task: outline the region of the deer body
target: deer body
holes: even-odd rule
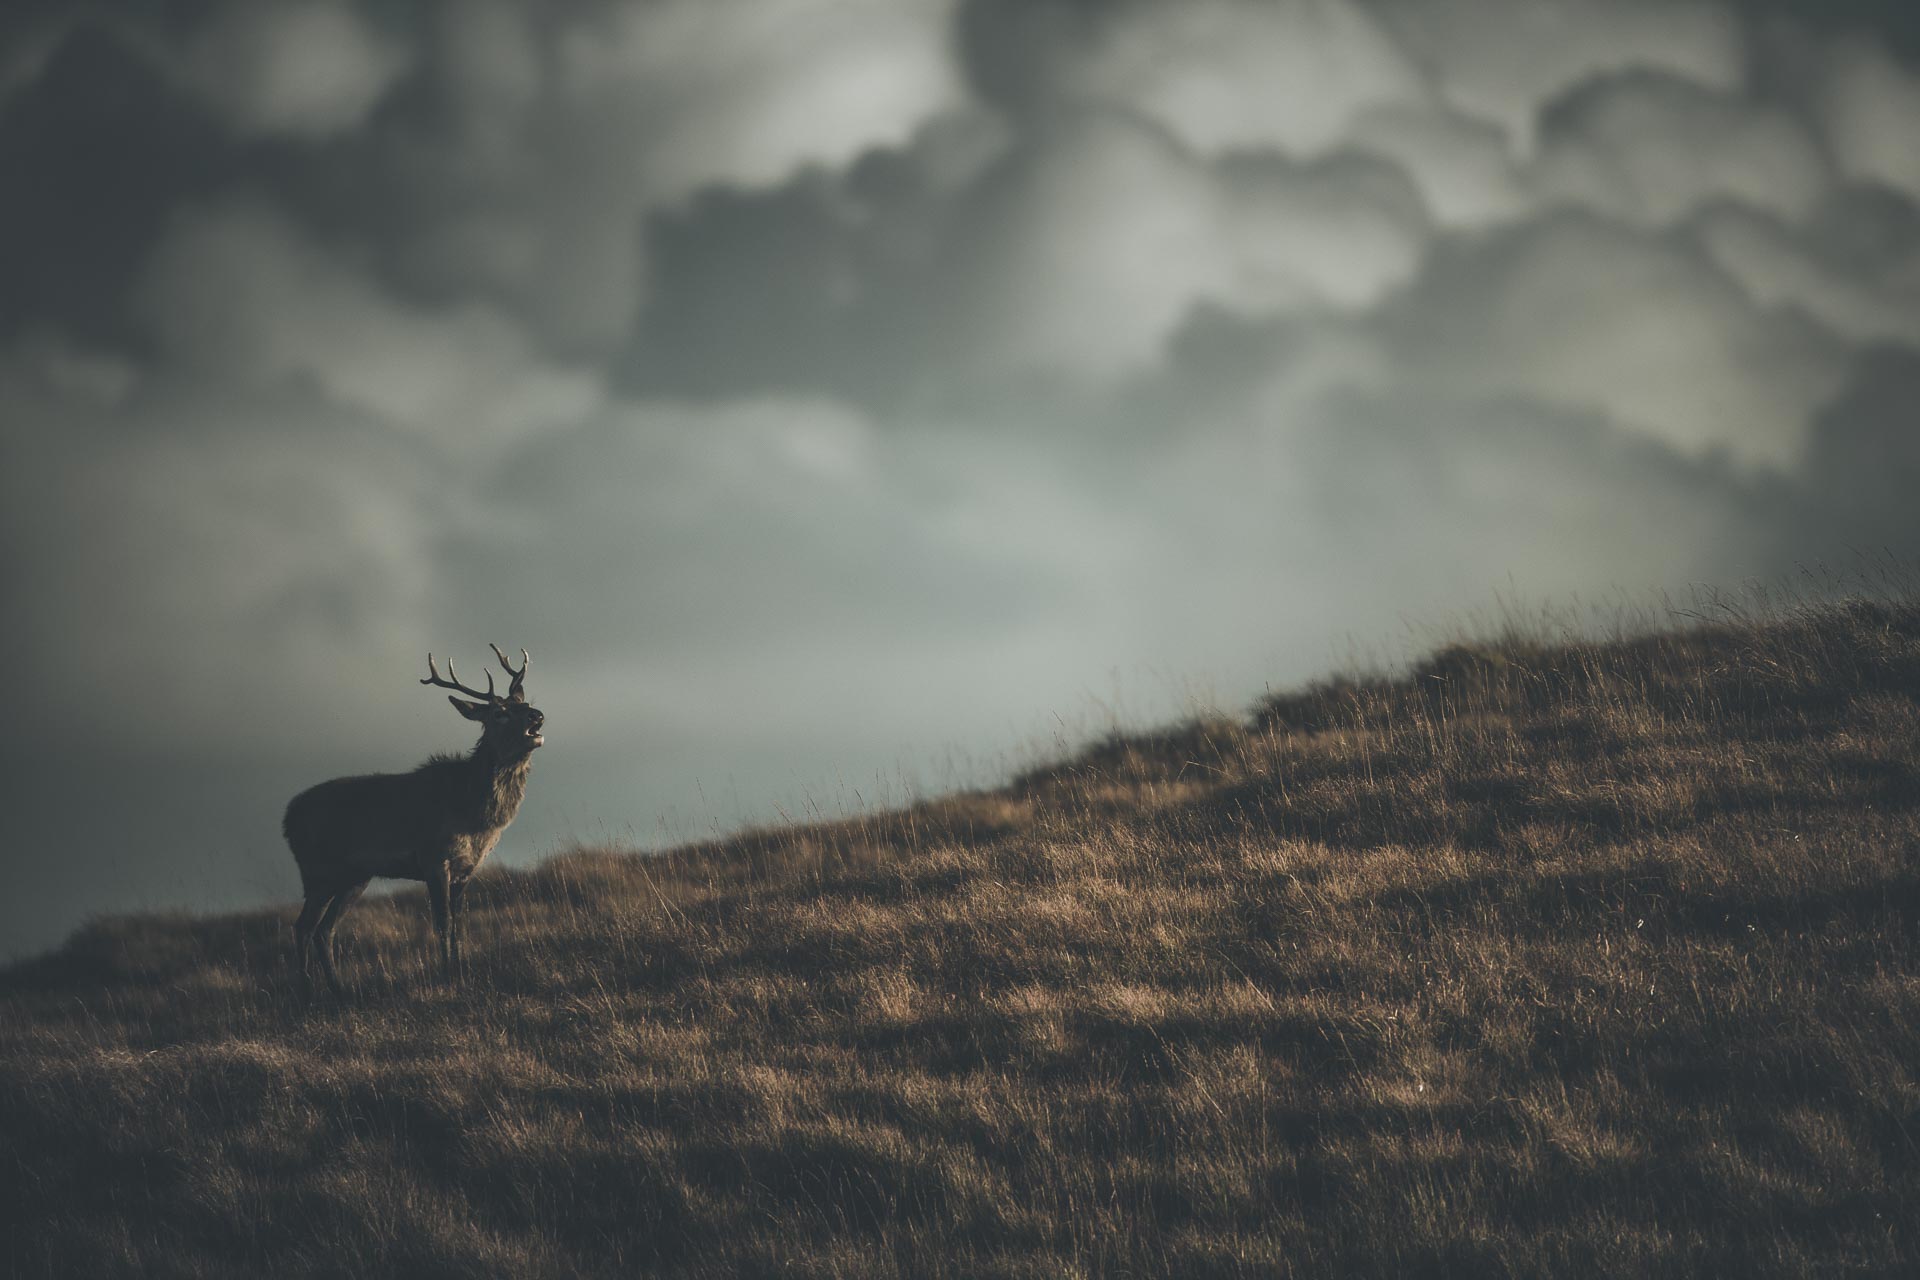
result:
[[[425,882],[445,972],[452,981],[460,964],[459,908],[467,882],[496,845],[522,803],[533,751],[543,743],[543,714],[526,703],[521,687],[528,663],[524,662],[516,672],[500,654],[500,661],[515,678],[506,698],[494,694],[491,676],[486,694],[440,679],[429,657],[430,677],[422,681],[487,699],[477,704],[449,698],[460,714],[485,726],[480,741],[467,756],[437,756],[406,774],[376,774],[334,779],[301,792],[288,804],[282,828],[301,874],[306,900],[295,927],[300,970],[310,988],[312,962],[317,959],[333,993],[342,994],[333,959],[332,930],[373,877]]]
[[[501,767],[476,753],[463,758],[437,757],[406,774],[378,774],[341,778],[321,783],[296,796],[287,809],[283,829],[297,862],[322,878],[351,879],[389,878],[427,881],[444,864],[456,881],[470,877],[495,846],[520,805],[531,767],[527,756]]]

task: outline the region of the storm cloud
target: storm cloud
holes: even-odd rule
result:
[[[986,778],[1035,742],[1253,696],[1506,595],[1639,599],[1919,545],[1920,30],[1906,5],[1652,0],[1018,0],[208,2],[14,6],[0,24],[0,561],[17,725],[6,740],[9,894],[0,950],[45,945],[89,911],[291,897],[294,876],[273,824],[290,789],[331,773],[402,767],[464,735],[412,682],[429,649],[477,663],[489,639],[535,652],[533,688],[555,730],[507,857],[528,861],[570,837],[652,839]]]

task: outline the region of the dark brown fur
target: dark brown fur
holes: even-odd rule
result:
[[[544,716],[519,698],[517,681],[513,698],[478,704],[449,699],[463,715],[484,725],[481,740],[467,756],[436,756],[406,774],[375,774],[332,779],[300,793],[288,804],[282,829],[302,876],[305,903],[295,925],[300,972],[310,988],[312,962],[316,957],[333,993],[342,994],[334,963],[332,930],[373,877],[416,880],[426,884],[444,969],[450,981],[460,969],[460,906],[468,881],[495,846],[521,804]]]

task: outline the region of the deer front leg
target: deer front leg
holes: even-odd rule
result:
[[[449,915],[451,942],[451,959],[453,971],[463,980],[465,975],[464,961],[462,951],[463,926],[462,922],[463,900],[468,881],[467,877],[451,881],[449,893]]]
[[[440,954],[443,974],[449,985],[454,981],[450,910],[450,889],[449,866],[444,860],[428,871],[426,881],[430,903],[432,922]]]

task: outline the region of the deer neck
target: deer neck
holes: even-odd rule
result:
[[[488,828],[502,828],[512,821],[522,801],[531,764],[531,754],[524,753],[509,757],[499,756],[482,740],[468,758],[479,794],[481,826]]]

